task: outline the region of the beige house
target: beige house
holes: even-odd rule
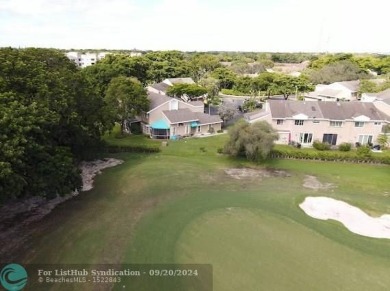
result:
[[[219,116],[204,114],[204,103],[201,101],[190,101],[188,102],[150,91],[148,91],[148,94],[150,102],[150,110],[141,115],[141,124],[143,133],[148,135],[152,138],[171,139],[175,139],[180,136],[185,136],[202,135],[215,132],[221,129],[222,121]]]
[[[372,103],[356,102],[330,102],[270,100],[263,110],[245,115],[246,120],[251,123],[256,121],[265,120],[275,128],[279,134],[278,144],[288,144],[293,141],[299,143],[303,146],[310,147],[315,140],[328,143],[332,145],[337,145],[344,142],[355,144],[357,141],[361,144],[376,143],[378,135],[382,133],[384,125],[389,124],[390,118]]]

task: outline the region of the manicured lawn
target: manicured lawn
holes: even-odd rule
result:
[[[19,262],[48,263],[195,263],[213,264],[214,290],[387,290],[390,285],[390,240],[367,238],[353,234],[337,222],[316,220],[305,215],[297,205],[307,196],[328,196],[346,201],[374,215],[390,213],[390,189],[389,185],[390,167],[346,163],[282,160],[273,160],[261,166],[257,166],[246,161],[233,159],[217,153],[227,138],[226,134],[220,136],[171,142],[157,154],[119,154],[113,156],[125,160],[124,164],[107,170],[96,179],[95,188],[60,206],[37,227],[36,236],[27,243],[29,247],[19,253]],[[291,176],[283,178],[272,177],[260,179],[233,179],[223,171],[232,167],[267,167],[287,170]],[[301,187],[306,174],[315,175],[322,182],[335,184],[336,188],[316,191]],[[169,286],[155,290],[176,290]],[[114,290],[124,290],[118,285]]]
[[[161,141],[153,140],[143,135],[129,135],[127,134],[121,135],[120,130],[120,126],[117,124],[110,133],[108,132],[104,135],[103,139],[110,145],[121,146],[125,146],[129,145],[136,146],[141,146],[159,144],[161,143]]]

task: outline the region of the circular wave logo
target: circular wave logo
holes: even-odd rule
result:
[[[0,282],[1,284],[6,290],[11,291],[18,291],[25,287],[27,283],[27,273],[25,269],[25,268],[18,264],[8,264],[1,270],[0,277]]]

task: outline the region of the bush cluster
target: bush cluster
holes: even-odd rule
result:
[[[139,145],[135,146],[129,145],[120,145],[122,146],[116,145],[107,145],[105,149],[106,152],[111,153],[131,152],[134,153],[155,153],[160,152],[160,150],[159,146],[150,146]]]
[[[338,147],[339,151],[347,152],[351,150],[352,146],[351,143],[341,143]]]
[[[228,95],[245,96],[251,96],[251,94],[245,93],[232,89],[222,89],[221,92],[223,94]]]
[[[321,142],[317,140],[313,142],[313,147],[316,149],[321,151],[330,150],[331,146],[330,144],[325,142]]]
[[[340,161],[362,163],[373,163],[390,164],[390,156],[376,155],[372,155],[369,151],[367,155],[359,154],[358,151],[354,152],[327,151],[312,151],[298,150],[294,148],[274,148],[271,152],[270,156],[273,158],[303,159],[315,160],[332,161]]]

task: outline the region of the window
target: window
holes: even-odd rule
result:
[[[374,122],[374,125],[381,125],[381,122]]]
[[[330,126],[333,127],[341,127],[342,125],[342,121],[330,121]]]
[[[311,133],[300,133],[300,143],[303,144],[311,144],[312,142],[313,134]]]
[[[283,125],[284,120],[280,119],[277,119],[277,125]]]
[[[179,128],[180,127],[185,125],[182,123],[178,123]]]
[[[358,142],[363,145],[366,144],[371,144],[372,142],[372,140],[373,136],[371,135],[359,135]]]
[[[363,127],[364,123],[365,122],[355,122],[355,127]]]
[[[313,120],[314,125],[315,124],[319,124],[321,122],[318,120]]]
[[[295,120],[295,125],[298,125],[302,126],[304,124],[304,120]]]
[[[197,132],[201,132],[201,126],[198,126],[197,128]]]
[[[322,142],[325,143],[329,143],[331,145],[336,145],[337,141],[337,134],[325,134],[324,133]]]

